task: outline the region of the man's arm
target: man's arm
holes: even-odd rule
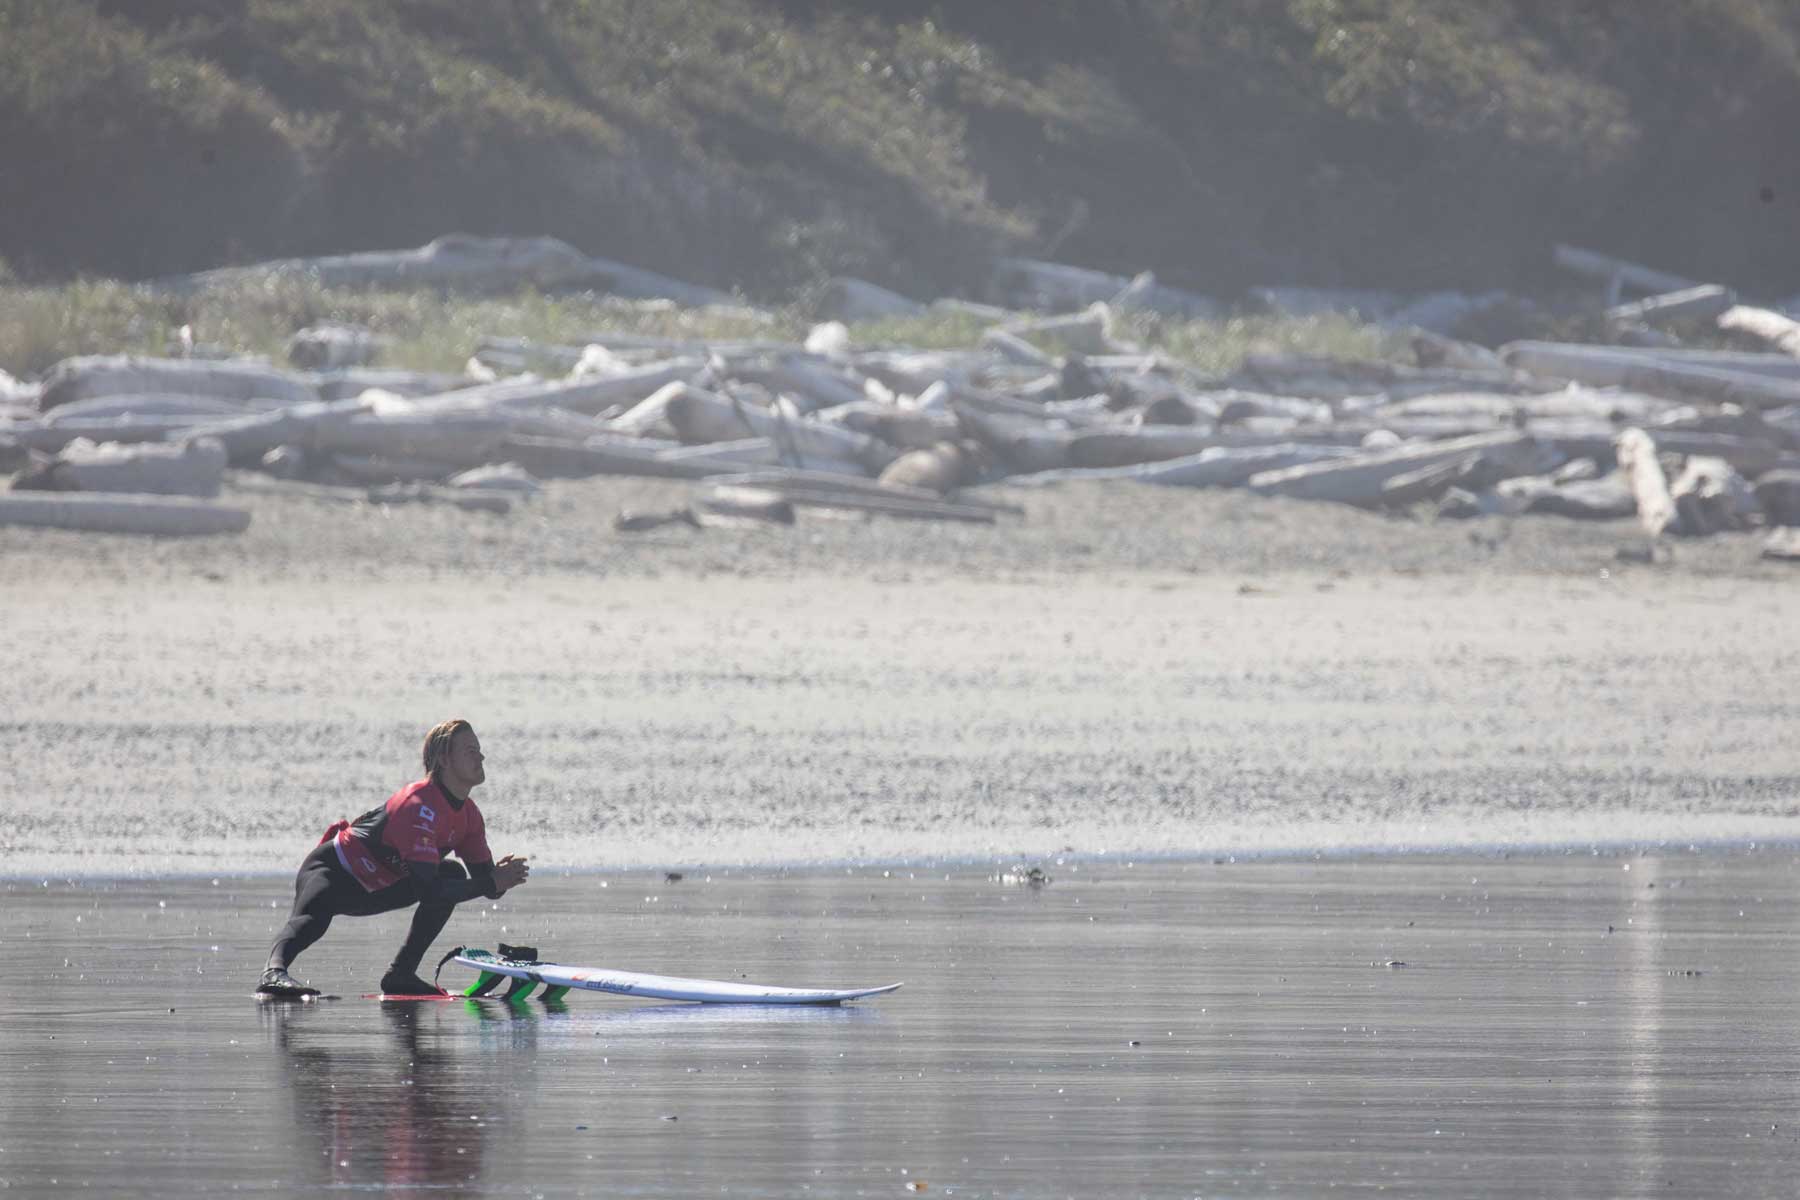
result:
[[[455,904],[488,894],[492,883],[492,864],[488,864],[489,878],[461,878],[443,875],[437,862],[409,861],[405,864],[409,877],[413,880],[420,903],[435,904]]]
[[[503,894],[496,884],[494,863],[490,861],[467,864],[472,881],[483,885],[480,894],[490,899],[498,899]]]

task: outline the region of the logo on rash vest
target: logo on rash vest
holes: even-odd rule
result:
[[[436,818],[435,810],[431,806],[421,803],[417,809],[419,819],[415,823],[415,829],[420,832],[415,842],[415,849],[425,851],[435,850],[436,846],[433,834]]]
[[[377,872],[378,868],[376,863],[368,857],[359,855],[358,860],[365,872],[372,874]]]

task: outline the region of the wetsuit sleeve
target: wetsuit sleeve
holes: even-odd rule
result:
[[[501,894],[494,885],[494,875],[495,863],[491,861],[469,863],[468,868],[473,882],[485,885],[481,895],[491,899],[499,899]]]
[[[491,885],[492,867],[489,863],[489,879],[442,876],[437,862],[408,861],[405,865],[409,876],[414,882],[420,903],[431,904],[459,903],[488,894]]]

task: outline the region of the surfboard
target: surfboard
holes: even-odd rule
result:
[[[802,988],[658,975],[595,967],[572,966],[548,962],[515,960],[480,949],[466,949],[455,955],[456,962],[482,972],[476,983],[462,993],[465,997],[485,995],[505,979],[515,980],[503,998],[514,1000],[526,998],[537,986],[545,987],[544,1000],[557,1000],[572,988],[657,999],[723,1004],[833,1005],[892,992],[902,984],[843,989]]]

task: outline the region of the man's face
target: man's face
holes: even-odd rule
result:
[[[478,785],[485,781],[484,757],[477,737],[472,730],[464,729],[453,736],[449,749],[447,765],[452,773],[469,788]]]

